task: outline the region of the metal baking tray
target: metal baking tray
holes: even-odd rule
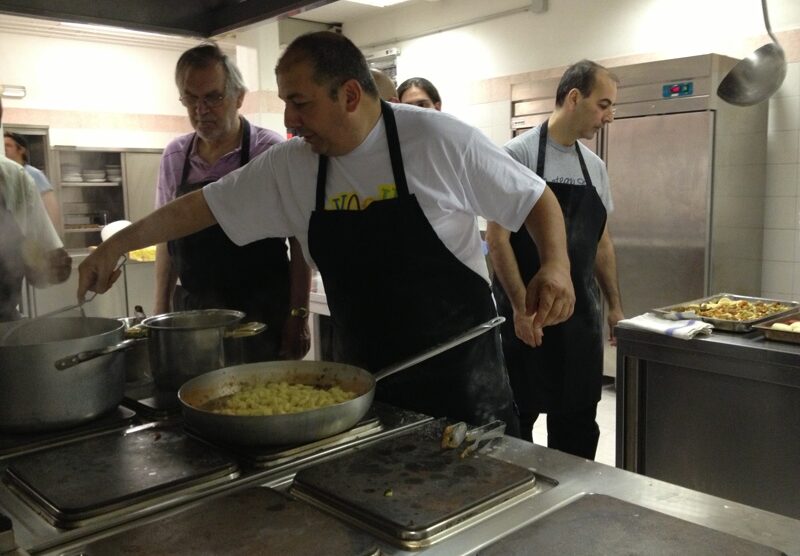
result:
[[[792,312],[792,313],[769,319],[753,326],[753,328],[762,331],[765,337],[770,340],[780,341],[800,344],[800,331],[795,332],[793,331],[777,330],[770,327],[774,324],[779,323],[788,324],[794,321],[800,321],[800,312]]]
[[[652,310],[659,314],[670,316],[674,318],[696,318],[712,324],[716,329],[734,332],[750,332],[754,325],[769,320],[785,316],[800,310],[800,302],[790,301],[766,298],[745,296],[727,293],[718,293],[713,295]],[[747,301],[753,303],[779,303],[787,306],[785,310],[755,319],[740,321],[729,320],[690,314],[682,314],[687,312],[686,308],[690,305],[714,302],[725,296],[733,301]]]

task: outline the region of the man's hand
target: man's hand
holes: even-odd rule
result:
[[[118,266],[119,259],[123,253],[118,253],[110,246],[114,243],[109,239],[90,253],[78,267],[79,275],[77,296],[79,301],[83,301],[88,290],[101,294],[107,291],[119,277],[122,271]]]
[[[541,328],[534,328],[534,315],[529,315],[524,311],[514,311],[513,317],[515,333],[519,340],[532,347],[536,347],[540,346],[542,342],[543,332]]]
[[[303,358],[310,349],[310,336],[307,318],[290,316],[286,320],[283,328],[281,346],[279,354],[283,359],[290,360],[298,360]]]
[[[49,251],[46,255],[47,259],[48,278],[47,281],[51,284],[58,284],[67,280],[71,274],[72,266],[72,259],[64,248],[60,248]]]
[[[609,341],[611,345],[616,345],[616,339],[614,335],[614,328],[619,321],[625,318],[623,313],[621,309],[617,308],[610,308],[607,315],[607,321],[609,329]]]
[[[529,315],[533,315],[533,327],[540,329],[547,326],[566,321],[572,314],[574,309],[575,295],[569,270],[557,265],[544,264],[529,283],[527,288],[526,303],[526,310]]]

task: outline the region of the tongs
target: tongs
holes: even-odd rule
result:
[[[458,422],[447,426],[444,430],[442,440],[442,449],[451,449],[458,448],[465,444],[465,446],[460,455],[461,459],[473,453],[484,451],[487,449],[494,439],[503,437],[505,432],[506,424],[500,420],[496,420],[476,428],[469,429],[467,424],[463,422]]]

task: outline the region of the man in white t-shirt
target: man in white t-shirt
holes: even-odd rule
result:
[[[279,95],[285,102],[285,123],[296,138],[273,147],[243,167],[196,192],[184,196],[104,242],[80,267],[79,299],[89,290],[104,292],[114,282],[113,263],[120,252],[187,234],[217,222],[238,245],[273,236],[295,236],[322,276],[337,340],[335,358],[377,372],[496,316],[478,229],[478,214],[516,229],[525,224],[535,239],[543,258],[542,270],[529,282],[529,309],[540,327],[568,319],[574,302],[563,221],[556,198],[534,173],[518,164],[475,129],[446,114],[382,102],[364,57],[353,43],[339,34],[324,32],[300,36],[287,48],[276,68]],[[509,434],[518,434],[518,427],[497,329],[378,382],[376,399],[422,413],[480,424],[499,418],[507,422]]]
[[[583,60],[567,68],[557,88],[555,109],[547,122],[511,140],[505,147],[511,156],[541,176],[559,199],[566,224],[572,278],[576,296],[575,312],[569,320],[549,329],[543,337],[525,308],[525,283],[539,270],[537,250],[526,231],[491,222],[487,226],[489,253],[495,273],[494,291],[500,314],[506,317],[502,336],[504,352],[522,428],[522,438],[532,441],[532,427],[541,412],[547,414],[548,447],[593,460],[600,435],[595,413],[601,396],[603,356],[601,289],[608,304],[607,322],[613,338],[614,325],[623,317],[613,244],[606,224],[607,216],[613,209],[607,171],[604,162],[578,140],[593,138],[599,129],[612,121],[617,91],[617,77],[601,66],[588,60]]]

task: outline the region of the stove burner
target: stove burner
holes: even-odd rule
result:
[[[188,438],[179,424],[151,423],[116,433],[110,433],[15,458],[9,462],[4,479],[7,485],[55,527],[76,528],[121,515],[125,515],[180,493],[199,491],[236,478],[240,472],[235,461],[217,450]]]
[[[152,381],[142,385],[133,385],[126,387],[125,396],[122,402],[123,405],[135,411],[144,418],[154,420],[166,420],[181,414],[181,408],[176,392],[160,391]]]
[[[125,428],[130,425],[136,413],[130,409],[121,406],[103,415],[86,423],[66,429],[33,433],[14,434],[10,433],[0,433],[0,459],[16,456],[75,441],[79,439],[86,438],[112,430]]]
[[[441,449],[441,439],[445,421],[440,419],[399,436],[365,446],[357,451],[299,470],[290,489],[292,494],[355,524],[403,548],[418,548],[431,545],[489,512],[537,493],[536,475],[530,470],[478,453],[461,459],[460,451]]]
[[[331,517],[307,504],[268,488],[256,487],[209,499],[192,509],[89,543],[69,547],[69,553],[146,555],[155,554],[236,554],[240,555],[261,554],[288,556],[323,554],[327,556],[375,556],[381,552],[374,538]],[[188,531],[192,534],[175,534]]]
[[[187,434],[212,445],[220,447],[233,454],[241,461],[256,469],[265,469],[277,467],[287,463],[295,464],[300,461],[312,458],[323,453],[331,454],[356,442],[375,434],[383,430],[380,420],[374,415],[368,415],[351,429],[333,436],[321,439],[312,443],[292,445],[262,446],[242,446],[226,444],[213,440],[207,440],[199,433],[187,428]]]

